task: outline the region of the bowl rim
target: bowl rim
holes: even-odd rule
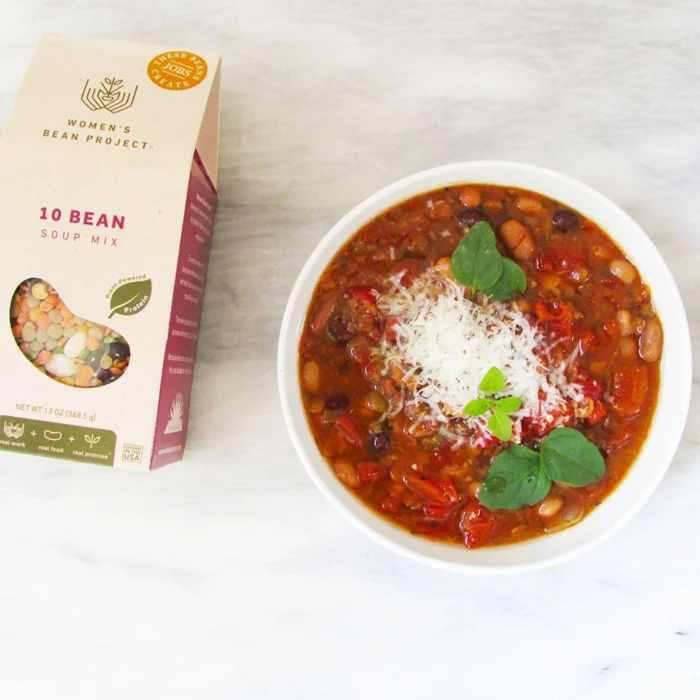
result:
[[[328,500],[359,529],[375,541],[396,553],[432,567],[481,575],[525,573],[557,565],[587,551],[611,536],[637,514],[658,486],[671,463],[680,442],[687,418],[691,398],[692,362],[689,326],[678,288],[662,256],[645,231],[617,204],[590,186],[558,171],[515,161],[480,160],[455,162],[420,171],[389,184],[355,205],[319,241],[298,275],[286,305],[280,330],[277,358],[278,387],[284,420],[295,450],[311,479]],[[662,283],[667,315],[661,315],[665,338],[669,336],[667,325],[673,330],[674,342],[672,350],[664,344],[658,400],[645,442],[627,473],[611,494],[579,523],[565,531],[513,544],[474,550],[410,535],[407,531],[376,514],[338,481],[312,441],[313,449],[309,449],[310,430],[301,401],[298,372],[298,344],[311,297],[320,276],[328,263],[346,241],[379,213],[412,196],[445,186],[470,183],[488,184],[491,179],[479,180],[478,171],[486,173],[497,172],[496,180],[522,177],[544,182],[556,189],[556,185],[598,204],[610,217],[640,239],[632,252],[596,217],[582,209],[581,214],[591,217],[639,268],[637,257],[647,256],[643,279],[648,282],[650,269],[657,281],[651,287],[655,303]],[[637,495],[595,535],[572,539],[572,544],[551,555],[536,555],[532,561],[498,562],[498,555],[531,548],[533,543],[559,538],[580,528],[602,510],[630,479],[654,436],[659,443],[660,413],[664,379],[669,372],[685,380],[674,386],[675,422],[667,426],[661,462],[637,489]],[[510,186],[540,192],[536,186],[513,181]],[[474,557],[475,553],[489,552],[488,562]],[[447,551],[459,551],[459,557],[447,557]],[[673,362],[668,363],[668,354],[674,354]],[[441,182],[418,187],[433,180]],[[494,184],[509,186],[504,180]],[[546,195],[563,203],[562,198]]]

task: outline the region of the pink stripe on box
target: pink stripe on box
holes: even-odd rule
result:
[[[189,407],[206,276],[209,259],[217,199],[216,190],[206,172],[199,156],[195,150],[190,176],[174,287],[172,297],[171,314],[163,366],[152,458],[150,468],[155,469],[182,459],[185,447],[189,417]]]

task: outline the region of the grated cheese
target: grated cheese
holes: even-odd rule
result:
[[[522,399],[521,408],[512,415],[515,442],[519,442],[524,418],[534,418],[552,425],[564,411],[567,397],[576,391],[567,386],[563,367],[550,368],[547,363],[549,348],[544,337],[523,313],[509,305],[484,299],[477,302],[465,296],[465,288],[430,269],[419,277],[407,288],[401,287],[401,278],[394,278],[389,291],[380,297],[377,305],[387,316],[396,319],[391,327],[391,337],[383,336],[379,350],[387,372],[395,365],[403,375],[403,383],[412,389],[405,400],[406,404],[427,407],[428,418],[438,423],[445,434],[455,438],[448,424],[457,417],[480,434],[488,431],[486,424],[489,415],[474,418],[464,415],[464,407],[468,402],[479,397],[478,385],[491,367],[498,367],[506,377],[505,391],[495,397],[516,396]]]

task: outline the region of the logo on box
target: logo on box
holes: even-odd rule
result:
[[[139,445],[127,444],[123,445],[122,460],[128,463],[141,463],[143,451],[143,447]]]
[[[86,82],[81,97],[82,103],[93,111],[106,110],[114,114],[127,110],[133,105],[137,92],[138,86],[134,87],[133,91],[127,92],[123,86],[123,80],[112,77],[113,78],[105,77],[98,87],[91,87],[89,79]]]

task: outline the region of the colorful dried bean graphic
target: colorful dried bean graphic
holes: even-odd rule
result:
[[[84,388],[97,387],[111,383],[120,377],[128,367],[130,356],[129,346],[123,336],[111,329],[75,315],[67,308],[54,288],[46,281],[36,278],[30,278],[21,283],[16,290],[11,303],[10,318],[13,334],[21,351],[38,369],[50,377],[67,385]]]

